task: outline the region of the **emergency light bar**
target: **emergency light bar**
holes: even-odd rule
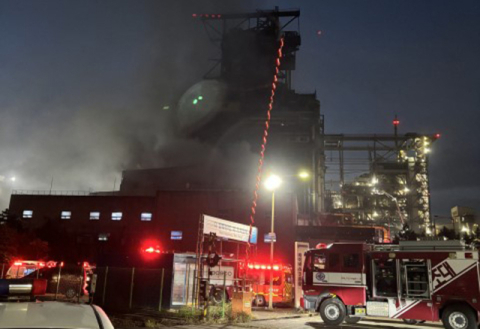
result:
[[[250,269],[261,270],[271,270],[272,268],[272,266],[271,265],[259,264],[248,264],[248,268]],[[273,265],[273,269],[274,271],[278,271],[281,269],[281,265]]]

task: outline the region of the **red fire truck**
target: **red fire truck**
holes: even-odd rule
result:
[[[247,280],[251,285],[251,290],[254,295],[254,304],[258,306],[265,306],[269,302],[270,274],[271,270],[273,270],[273,291],[272,300],[274,304],[282,303],[285,304],[290,304],[293,300],[293,274],[292,267],[288,265],[274,264],[272,268],[269,264],[249,263],[248,265]]]
[[[323,248],[306,251],[302,285],[304,296],[304,305],[306,309],[319,312],[324,322],[330,325],[338,325],[345,321],[349,323],[355,323],[361,320],[363,316],[385,317],[404,320],[408,323],[415,323],[419,321],[442,321],[447,329],[470,329],[477,328],[480,308],[480,276],[478,251],[466,249],[459,241],[404,241],[397,245],[371,245],[359,243],[334,243]]]

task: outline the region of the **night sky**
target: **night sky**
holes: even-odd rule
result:
[[[441,133],[443,137],[431,148],[431,184],[433,215],[448,215],[451,206],[462,205],[480,209],[480,147],[478,143],[480,119],[480,1],[386,1],[202,1],[140,1],[14,1],[2,0],[0,7],[0,208],[7,206],[11,189],[49,189],[53,178],[53,189],[86,190],[110,190],[118,187],[122,169],[171,165],[171,149],[192,149],[188,156],[201,153],[204,146],[198,142],[176,138],[168,119],[171,114],[163,106],[174,106],[183,92],[201,79],[211,66],[209,59],[217,55],[200,22],[192,18],[192,13],[216,13],[245,12],[257,9],[297,8],[301,10],[300,29],[303,43],[297,57],[297,69],[294,75],[294,88],[299,92],[317,92],[326,121],[326,133],[391,133],[394,113],[400,117],[400,132]]]

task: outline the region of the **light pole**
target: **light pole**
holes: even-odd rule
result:
[[[269,300],[269,304],[268,308],[273,310],[273,267],[274,245],[274,219],[275,197],[275,190],[282,184],[282,180],[279,176],[275,175],[270,175],[265,181],[264,185],[266,189],[272,192],[272,206],[271,221],[270,244],[270,279]]]

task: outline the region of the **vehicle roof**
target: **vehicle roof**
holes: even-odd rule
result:
[[[38,328],[89,329],[113,329],[113,327],[102,309],[98,307],[84,304],[79,304],[49,301],[50,302],[16,302],[14,303],[10,302],[0,303],[0,328]]]

